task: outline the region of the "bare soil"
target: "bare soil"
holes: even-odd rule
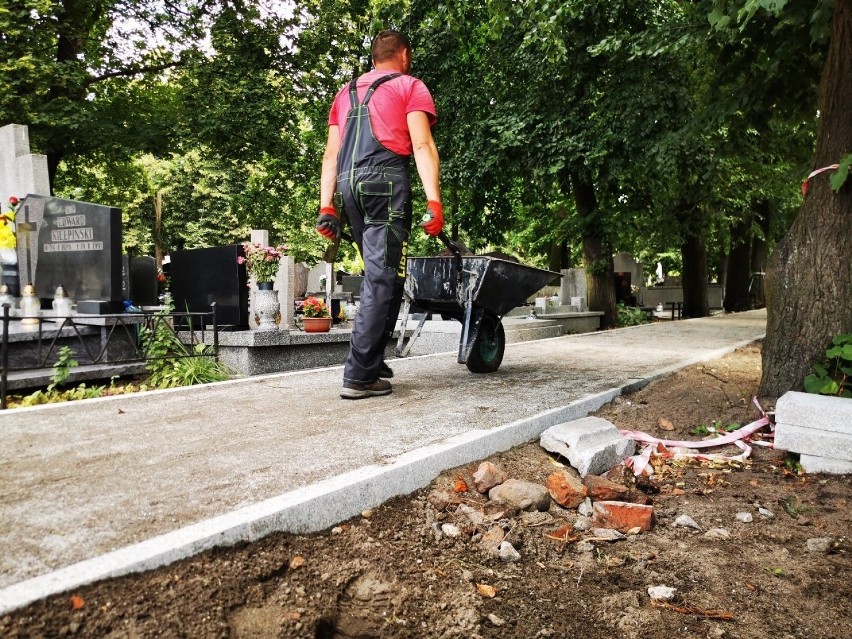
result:
[[[656,513],[653,530],[615,542],[583,541],[594,533],[571,534],[572,542],[551,538],[559,528],[578,519],[576,511],[552,505],[547,513],[522,513],[475,525],[454,504],[440,512],[426,499],[433,490],[461,488],[459,479],[469,481],[477,464],[447,472],[426,489],[391,502],[324,533],[305,536],[277,534],[251,544],[215,550],[152,572],[109,580],[42,601],[0,619],[2,637],[45,637],[140,638],[147,637],[248,638],[497,637],[504,639],[542,637],[625,638],[656,637],[710,637],[847,638],[852,636],[852,573],[848,539],[852,477],[804,475],[780,452],[757,446],[746,464],[672,463],[658,466],[650,496]],[[622,428],[640,429],[665,438],[696,439],[690,432],[698,425],[749,423],[759,416],[749,400],[761,376],[759,344],[709,363],[693,366],[608,405],[597,413]],[[489,459],[512,477],[543,483],[561,462],[532,442]],[[481,538],[497,524],[521,555],[520,562],[506,563]],[[473,490],[454,493],[460,503],[487,512],[486,498]],[[665,606],[650,600],[648,586],[676,587],[675,598]],[[692,517],[702,530],[672,526],[683,513]],[[444,523],[455,523],[462,532],[457,538],[436,533]],[[730,539],[714,539],[705,535],[708,528],[726,528]],[[831,538],[822,550],[807,550],[808,539]],[[752,523],[737,522],[738,512],[752,513]],[[764,407],[772,408],[774,398],[761,398]],[[775,516],[761,515],[759,506]]]

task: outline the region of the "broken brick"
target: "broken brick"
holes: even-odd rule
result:
[[[638,526],[642,531],[648,531],[652,527],[654,508],[650,506],[616,501],[600,501],[593,504],[594,513],[593,522],[595,526],[617,530],[624,533]]]
[[[546,480],[545,485],[554,501],[561,506],[568,508],[577,508],[584,500],[587,494],[587,489],[580,478],[576,470],[572,469],[562,469],[551,474]]]
[[[588,491],[588,495],[595,501],[622,501],[627,497],[629,490],[624,486],[616,483],[609,480],[604,477],[595,475],[587,475],[583,481]]]

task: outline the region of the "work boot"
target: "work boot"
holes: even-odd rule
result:
[[[392,385],[386,380],[382,379],[378,379],[370,384],[361,384],[353,382],[344,381],[340,394],[343,399],[359,399],[374,396],[386,395],[392,393]]]
[[[380,368],[378,374],[379,378],[387,378],[385,379],[393,378],[394,376],[393,370],[389,367],[385,361],[383,360]]]

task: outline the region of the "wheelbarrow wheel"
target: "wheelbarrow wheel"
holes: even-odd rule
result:
[[[466,366],[473,373],[491,373],[496,371],[501,364],[505,348],[505,331],[500,321],[496,318],[486,315],[482,320],[477,338],[467,359]]]

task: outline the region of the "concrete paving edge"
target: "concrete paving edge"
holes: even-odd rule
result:
[[[39,600],[101,580],[153,569],[193,556],[214,547],[229,546],[245,541],[254,541],[274,532],[308,533],[323,530],[397,496],[411,493],[427,485],[439,474],[445,470],[486,458],[493,454],[536,439],[546,429],[557,424],[586,416],[620,395],[636,391],[651,382],[687,366],[721,357],[755,341],[747,340],[735,345],[709,352],[673,366],[660,369],[641,379],[633,380],[620,387],[585,396],[566,405],[489,430],[473,430],[443,441],[401,455],[389,464],[363,467],[237,510],[66,567],[13,585],[0,590],[0,616]]]

